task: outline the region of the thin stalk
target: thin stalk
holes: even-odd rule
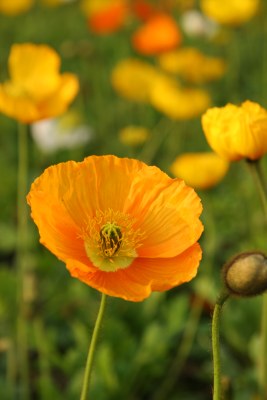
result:
[[[265,178],[259,162],[259,160],[255,161],[247,160],[247,164],[250,170],[254,180],[256,188],[258,192],[262,206],[264,214],[267,223],[267,191],[266,193],[267,189]]]
[[[261,325],[261,340],[260,363],[260,377],[261,395],[262,400],[266,400],[267,386],[267,292],[263,296],[262,310]],[[267,188],[265,178],[262,171],[259,160],[253,161],[247,160],[247,163],[250,169],[254,179],[256,187],[260,197],[265,218],[267,224]]]
[[[214,379],[213,382],[213,400],[222,400],[221,379],[221,373],[220,350],[220,343],[219,328],[220,318],[222,307],[225,302],[230,295],[227,293],[222,293],[219,297],[215,305],[212,320],[212,342],[213,364]]]
[[[89,384],[92,371],[93,359],[94,359],[95,349],[98,337],[99,332],[105,309],[106,301],[106,296],[103,292],[101,296],[101,301],[96,321],[93,332],[91,341],[89,347],[85,370],[81,395],[80,400],[86,400],[88,395]]]
[[[19,374],[22,385],[22,400],[28,400],[30,397],[29,376],[27,331],[27,323],[25,315],[24,292],[23,290],[26,270],[27,232],[27,211],[26,198],[27,190],[28,168],[27,127],[26,125],[18,124],[18,163],[17,196],[17,252],[16,256],[18,287],[18,315],[17,338],[18,350],[17,348]]]

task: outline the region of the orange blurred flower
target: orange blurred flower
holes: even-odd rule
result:
[[[267,111],[258,104],[247,100],[239,106],[234,105],[230,103],[223,107],[219,108],[215,107],[208,110],[202,117],[202,126],[207,140],[211,148],[222,157],[230,161],[237,161],[243,158],[253,160],[257,160],[267,152]]]
[[[142,54],[147,55],[151,55],[158,54],[162,52],[170,50],[180,45],[181,41],[181,34],[177,24],[175,20],[169,15],[163,13],[159,13],[152,16],[148,19],[146,23],[137,30],[132,37],[132,43],[135,50]]]
[[[99,34],[108,34],[116,31],[120,29],[124,24],[129,14],[129,8],[128,4],[126,0],[83,0],[82,7],[88,19],[88,24],[92,32]]]
[[[148,102],[150,95],[151,90],[155,81],[161,74],[158,69],[146,62],[133,58],[129,58],[120,61],[115,67],[112,72],[111,78],[111,82],[114,89],[122,96],[130,100],[141,102]]]
[[[131,3],[132,12],[142,20],[145,21],[149,19],[150,17],[156,13],[156,9],[154,5],[153,4],[145,0],[133,0]]]
[[[221,24],[237,26],[250,20],[257,13],[260,4],[260,0],[225,0],[218,5],[218,0],[201,0],[200,5],[202,10],[208,17]]]
[[[16,119],[24,123],[30,123],[39,120],[58,115],[64,112],[77,93],[78,89],[78,81],[75,75],[69,73],[59,74],[60,63],[60,59],[57,53],[51,48],[45,45],[36,45],[28,43],[26,44],[16,44],[12,46],[9,58],[9,66],[10,80],[0,84],[0,111],[8,116]]]
[[[177,80],[166,77],[163,77],[156,80],[154,83],[150,93],[150,102],[154,107],[172,119],[183,120],[190,119],[196,117],[202,113],[208,108],[211,102],[209,94],[204,89],[182,88],[178,85]]]
[[[114,156],[90,156],[82,162],[70,161],[49,167],[32,185],[27,199],[31,209],[32,217],[39,229],[41,243],[65,263],[71,275],[104,293],[131,301],[140,301],[149,296],[152,291],[164,291],[191,280],[196,274],[201,257],[201,249],[197,242],[202,232],[203,228],[199,218],[202,208],[199,198],[192,188],[186,186],[182,180],[170,178],[156,167],[151,167],[139,161],[131,159],[121,159]]]
[[[187,48],[183,48],[164,53],[159,56],[158,60],[161,67],[168,72],[177,74],[189,82],[194,83],[201,83],[210,81],[218,79],[223,75],[226,69],[226,63],[222,59],[215,57],[209,57],[200,52],[198,49],[189,47]]]
[[[0,13],[6,14],[11,16],[19,14],[27,11],[33,6],[34,0],[0,0]]]
[[[219,183],[227,173],[229,167],[229,163],[225,160],[220,157],[215,153],[209,152],[204,152],[200,153],[186,153],[178,156],[170,167],[170,170],[173,174],[175,176],[182,179],[189,185],[197,189],[207,189],[212,187]]]
[[[105,10],[101,12],[91,15],[88,20],[89,26],[92,31],[96,33],[110,33],[116,31],[122,27],[126,19],[128,12],[126,5],[122,3],[111,5],[111,6]]]

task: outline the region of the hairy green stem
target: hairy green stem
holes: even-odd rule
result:
[[[267,292],[263,296],[262,310],[261,327],[261,340],[260,363],[260,373],[259,380],[260,378],[261,396],[262,400],[266,400],[267,386]],[[267,224],[267,187],[265,178],[259,160],[253,161],[247,160],[247,163],[250,169],[254,179],[256,187],[260,197],[263,210],[266,222]]]
[[[86,400],[88,395],[89,384],[92,371],[92,368],[95,351],[96,344],[104,312],[106,303],[106,295],[102,293],[100,306],[99,309],[98,314],[94,328],[91,341],[89,347],[85,370],[81,395],[80,400]]]
[[[213,400],[222,400],[221,379],[221,373],[220,350],[220,341],[219,328],[220,318],[222,307],[225,302],[230,295],[227,293],[223,292],[219,297],[217,301],[213,312],[212,323],[212,342],[213,364],[214,379],[213,382]]]

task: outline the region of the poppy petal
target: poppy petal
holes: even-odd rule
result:
[[[78,226],[73,221],[67,211],[62,200],[65,192],[69,190],[73,171],[76,166],[76,162],[70,162],[60,164],[57,168],[49,167],[32,185],[31,190],[27,198],[28,203],[31,207],[31,215],[39,229],[40,237],[40,242],[45,246],[62,261],[66,261],[66,259],[73,258],[85,263],[91,264],[86,254],[83,241],[81,238],[81,232]]]
[[[191,280],[196,275],[201,255],[200,245],[196,244],[177,257],[165,259],[164,258],[150,259],[136,259],[130,267],[125,269],[119,270],[115,272],[106,272],[100,271],[92,272],[89,268],[88,270],[74,261],[70,260],[67,265],[71,275],[102,292],[108,295],[119,297],[129,301],[141,301],[148,297],[152,291],[163,291]]]

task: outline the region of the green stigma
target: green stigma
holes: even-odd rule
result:
[[[117,253],[121,246],[122,242],[122,233],[120,227],[114,223],[107,222],[109,223],[107,223],[101,227],[100,232],[100,243],[103,254],[105,257],[109,258],[113,256]]]

